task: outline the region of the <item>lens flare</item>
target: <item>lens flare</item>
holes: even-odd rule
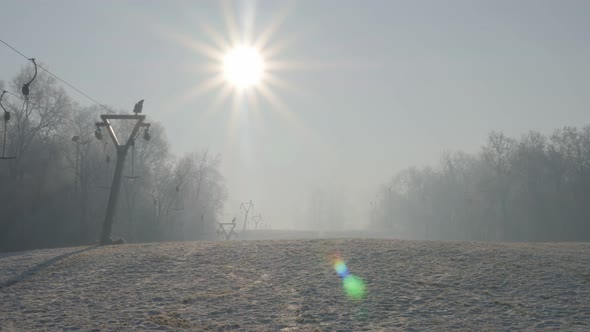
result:
[[[338,275],[342,278],[343,278],[349,275],[349,273],[348,269],[346,265],[343,261],[340,261],[334,264],[334,268]]]
[[[355,300],[359,300],[363,299],[366,293],[366,286],[363,280],[359,277],[350,273],[344,261],[340,258],[339,254],[332,254],[331,256],[332,264],[334,269],[338,275],[343,281],[343,288],[344,292],[348,298]]]
[[[361,300],[364,296],[366,291],[366,287],[364,281],[360,278],[354,275],[349,275],[344,278],[343,283],[344,290],[347,296],[352,299],[357,300]]]

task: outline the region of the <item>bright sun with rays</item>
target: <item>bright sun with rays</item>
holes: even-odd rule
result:
[[[195,99],[203,97],[207,102],[198,109],[209,115],[213,113],[229,111],[228,135],[233,135],[239,119],[263,120],[261,111],[269,111],[277,114],[298,127],[296,116],[283,101],[282,95],[286,93],[298,93],[301,88],[292,86],[283,75],[284,71],[303,69],[305,64],[288,57],[286,49],[290,48],[295,36],[288,34],[280,34],[279,29],[290,12],[291,4],[285,3],[275,8],[273,14],[264,21],[256,21],[256,6],[236,11],[233,7],[234,1],[219,1],[221,20],[202,16],[194,17],[196,29],[190,33],[172,30],[161,27],[157,28],[167,37],[195,52],[198,56],[193,63],[187,64],[194,75],[195,85],[190,85],[171,101],[170,109],[181,109],[193,103]]]
[[[223,58],[223,72],[225,80],[238,89],[245,89],[255,86],[261,82],[264,74],[264,61],[258,50],[256,48],[249,46],[239,46],[230,50]]]

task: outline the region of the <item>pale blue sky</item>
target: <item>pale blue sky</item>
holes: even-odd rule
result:
[[[256,111],[245,106],[232,127],[229,101],[214,111],[208,110],[217,91],[206,93],[181,104],[178,98],[210,76],[191,68],[208,59],[162,33],[169,30],[211,44],[211,37],[197,23],[206,22],[227,36],[220,4],[214,1],[3,1],[0,6],[0,37],[26,54],[43,62],[54,72],[102,102],[115,107],[130,109],[138,99],[145,98],[145,112],[165,125],[173,149],[177,154],[203,148],[222,154],[230,197],[227,207],[227,219],[237,210],[241,200],[253,199],[259,211],[277,227],[303,225],[309,193],[316,186],[339,192],[351,213],[347,224],[366,222],[368,204],[379,186],[398,170],[411,165],[436,164],[442,150],[461,149],[470,152],[477,151],[490,130],[501,130],[515,137],[531,129],[548,133],[557,126],[590,124],[590,82],[590,1],[456,1],[298,1],[290,3],[277,1],[234,1],[239,28],[246,26],[251,13],[255,12],[255,36],[279,16],[283,8],[289,8],[284,22],[273,34],[270,45],[288,41],[276,59],[297,63],[298,67],[274,72],[290,89],[277,86],[273,89],[295,118],[286,118],[263,101]],[[0,80],[10,80],[24,64],[22,58],[0,45]],[[71,95],[85,105],[90,102],[71,90]]]

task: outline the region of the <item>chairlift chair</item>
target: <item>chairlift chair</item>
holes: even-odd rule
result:
[[[30,80],[30,81],[24,84],[23,85],[21,89],[22,94],[25,98],[25,100],[28,100],[28,98],[30,90],[30,84],[32,84],[35,79],[37,75],[38,71],[37,65],[34,58],[30,58],[29,60],[33,63],[35,72],[34,73],[33,77]]]
[[[134,171],[135,153],[135,138],[133,138],[130,145],[131,145],[132,154],[131,161],[131,175],[129,175],[125,176],[125,178],[133,180],[133,179],[137,179],[141,177],[139,176],[134,175]]]
[[[110,156],[106,152],[106,148],[107,144],[105,141],[103,144],[103,155],[105,155],[105,181],[104,185],[99,185],[96,187],[103,189],[110,189],[110,187],[108,184],[109,180],[110,168],[110,164],[111,160]],[[96,132],[95,135],[96,137]]]
[[[8,92],[4,90],[0,96],[0,106],[4,112],[3,117],[4,123],[3,136],[2,151],[2,155],[0,159],[4,160],[9,159],[14,159],[17,157],[13,156],[6,156],[5,154],[6,144],[7,124],[10,119],[10,112],[6,110],[2,104],[2,101],[4,94]]]
[[[6,146],[6,142],[7,124],[10,119],[10,112],[5,109],[1,102],[3,97],[8,91],[4,90],[0,96],[0,106],[4,112],[3,116],[4,124],[3,138],[2,149],[2,155],[0,158],[0,160],[15,159],[17,156],[6,156],[5,151]],[[22,85],[21,92],[24,97],[23,104],[23,108],[28,102],[28,98],[30,91],[30,86],[36,78],[38,73],[38,67],[36,63],[34,58],[27,59],[32,62],[34,66],[34,74],[32,78],[26,83]]]

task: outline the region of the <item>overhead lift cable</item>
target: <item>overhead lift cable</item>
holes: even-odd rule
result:
[[[106,110],[110,113],[116,113],[105,105],[74,86],[63,79],[57,75],[40,65],[36,64],[35,59],[27,57],[21,52],[3,40],[0,39],[0,42],[24,58],[35,63],[36,67],[41,69],[61,82],[77,92],[88,99]],[[23,88],[23,95],[24,93],[24,86]]]

